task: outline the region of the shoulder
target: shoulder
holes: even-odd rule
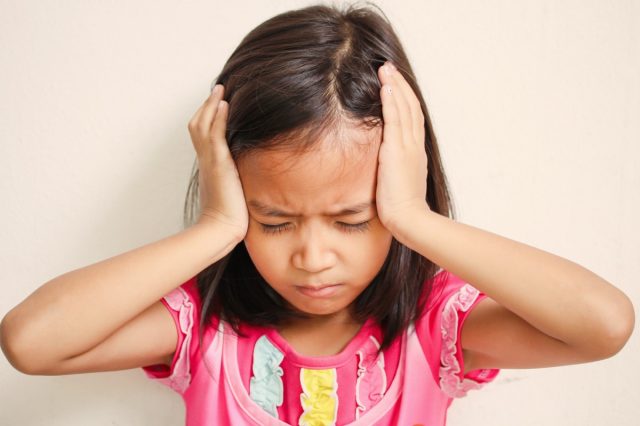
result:
[[[415,325],[416,331],[424,336],[428,335],[433,340],[447,337],[446,333],[452,327],[456,328],[463,321],[470,310],[474,308],[479,301],[487,296],[459,277],[446,270],[441,270],[433,277],[425,282],[425,291],[429,288],[431,289],[421,314]]]
[[[198,290],[196,277],[193,277],[165,295],[161,300],[167,309],[175,325],[176,341],[175,348],[171,356],[166,358],[163,365],[156,365],[144,366],[143,370],[149,378],[158,380],[180,393],[184,393],[191,382],[191,378],[196,371],[200,363],[201,356],[199,335],[200,327],[201,300]],[[201,336],[203,347],[212,344],[217,335],[218,322],[217,318],[211,317]]]
[[[209,315],[208,319],[203,318],[202,306],[202,302],[197,283],[197,277],[193,277],[176,288],[163,297],[162,301],[173,318],[178,335],[178,348],[185,340],[191,345],[190,352],[193,352],[197,347],[201,329],[202,327],[203,344],[211,339],[219,327],[219,318],[215,315]]]
[[[415,324],[416,333],[426,359],[430,367],[433,377],[448,396],[455,397],[465,396],[467,390],[479,388],[480,384],[492,380],[497,374],[498,370],[471,370],[465,365],[465,361],[469,359],[468,352],[463,349],[461,339],[463,326],[467,317],[487,296],[470,284],[446,270],[442,270],[431,279],[432,289],[422,314]]]
[[[181,312],[185,316],[188,312],[188,317],[198,319],[202,308],[202,302],[197,282],[197,277],[194,276],[179,286],[175,288],[163,297],[163,302],[167,305],[170,310]]]
[[[197,285],[197,277],[193,277],[188,280],[168,293],[164,298],[167,300],[189,300],[200,304],[200,297]]]

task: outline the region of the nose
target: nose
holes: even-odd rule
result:
[[[311,273],[316,273],[330,268],[335,265],[336,259],[336,254],[328,240],[330,236],[326,234],[320,226],[313,229],[308,227],[301,231],[299,245],[293,253],[292,262],[295,267]]]

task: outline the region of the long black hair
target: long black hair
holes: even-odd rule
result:
[[[226,139],[235,161],[252,151],[285,147],[303,152],[317,142],[323,134],[346,119],[359,121],[369,126],[381,125],[383,121],[378,68],[387,60],[392,61],[418,97],[424,117],[425,135],[424,147],[428,156],[427,192],[425,198],[431,210],[450,218],[454,216],[446,178],[426,105],[404,50],[386,15],[375,5],[367,2],[363,5],[330,6],[319,4],[278,14],[251,30],[231,55],[212,85],[219,83],[225,86],[225,99],[229,104]],[[197,274],[197,286],[202,302],[200,322],[200,340],[213,315],[228,322],[240,336],[239,323],[274,326],[302,314],[291,309],[285,300],[269,286],[254,266],[243,244],[238,244],[230,253]],[[362,321],[371,317],[382,327],[383,335],[380,351],[388,347],[422,311],[435,282],[431,280],[439,269],[437,265],[393,239],[385,262],[371,283],[353,302],[353,316]],[[199,213],[197,160],[189,183],[184,212],[185,227],[190,226]]]

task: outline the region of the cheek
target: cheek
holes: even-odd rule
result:
[[[359,271],[367,275],[375,275],[383,265],[388,255],[392,240],[391,235],[383,232],[373,232],[366,238],[346,238],[341,247],[341,255],[346,263],[355,270]]]
[[[378,270],[382,266],[388,255],[391,246],[392,240],[392,235],[386,231],[382,231],[377,234],[375,240],[371,244],[367,254],[368,260],[373,268]]]
[[[282,262],[282,256],[277,255],[283,251],[277,249],[274,238],[264,234],[261,230],[250,226],[244,240],[245,247],[252,262],[263,277],[268,278],[271,274],[271,272],[279,269]]]
[[[263,235],[260,235],[260,231],[255,229],[250,226],[245,237],[244,242],[246,248],[249,255],[254,262],[254,263],[258,262],[262,259],[269,254],[269,245],[267,237]]]

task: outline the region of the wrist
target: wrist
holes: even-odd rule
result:
[[[228,224],[206,215],[201,215],[193,226],[202,229],[206,232],[211,232],[219,236],[222,235],[224,239],[235,245],[243,241],[246,234],[246,230],[244,230],[239,227]]]
[[[426,203],[424,203],[407,209],[401,214],[396,215],[385,223],[383,225],[391,232],[395,239],[404,245],[411,247],[411,240],[412,236],[415,232],[416,228],[419,223],[430,215],[437,214],[431,210]]]

